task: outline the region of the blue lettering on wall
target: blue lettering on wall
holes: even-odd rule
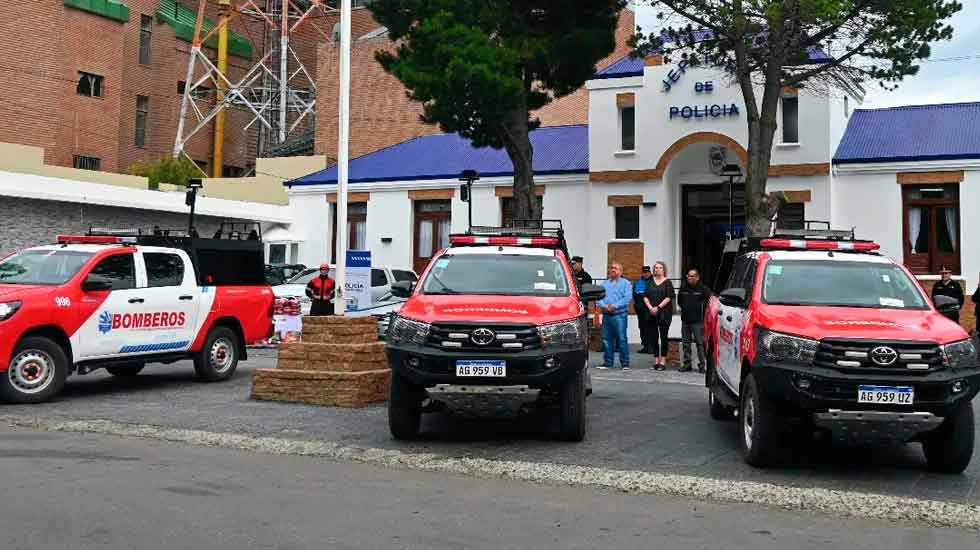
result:
[[[736,104],[726,104],[722,105],[716,104],[711,105],[695,106],[681,106],[683,107],[671,106],[669,109],[669,118],[673,119],[678,117],[686,119],[697,118],[721,118],[738,116],[741,112]]]
[[[676,69],[672,69],[668,72],[667,77],[663,82],[663,91],[668,92],[672,89],[673,85],[679,81],[681,76],[685,73],[689,63],[685,60],[681,60],[678,64]]]

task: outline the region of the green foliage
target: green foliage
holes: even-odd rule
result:
[[[594,74],[595,64],[614,50],[618,15],[626,3],[622,0],[380,0],[370,6],[376,19],[388,28],[391,38],[400,44],[394,53],[379,52],[376,59],[405,85],[411,98],[424,104],[424,121],[438,124],[445,132],[458,132],[478,146],[505,147],[508,136],[520,125],[533,130],[540,122],[530,119],[530,112],[578,89]]]
[[[194,163],[182,157],[177,158],[166,156],[152,162],[138,162],[130,167],[129,173],[138,176],[147,177],[149,181],[149,189],[156,190],[162,182],[180,186],[186,186],[189,179],[204,176]]]

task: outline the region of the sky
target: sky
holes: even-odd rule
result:
[[[950,21],[954,31],[952,40],[932,44],[931,60],[921,63],[919,73],[903,80],[896,91],[885,91],[876,83],[868,83],[864,108],[880,108],[907,105],[980,101],[980,0],[960,0],[964,7]],[[637,10],[637,25],[646,29],[657,28],[656,11],[642,0]],[[966,59],[948,60],[948,58],[969,57]]]

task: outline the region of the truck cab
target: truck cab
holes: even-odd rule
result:
[[[710,301],[706,318],[710,363],[706,378],[710,415],[716,419],[739,418],[741,445],[747,463],[760,467],[777,461],[789,426],[801,426],[806,431],[825,431],[842,441],[875,443],[922,441],[929,468],[945,472],[961,472],[968,466],[973,453],[974,423],[971,401],[980,389],[980,374],[975,346],[964,329],[941,312],[959,304],[933,303],[906,267],[877,254],[878,244],[854,239],[852,233],[813,231],[761,239],[731,241],[716,288],[721,292]]]
[[[171,238],[88,234],[77,236],[59,236],[57,244],[24,249],[0,260],[0,400],[23,403],[42,402],[59,394],[70,374],[82,375],[103,367],[115,376],[134,376],[149,362],[172,362],[191,357],[199,377],[206,380],[225,380],[233,374],[239,360],[246,359],[246,345],[265,337],[271,331],[272,292],[262,279],[261,249],[251,241],[213,243],[218,239]],[[223,262],[234,267],[218,267]]]
[[[559,418],[561,439],[579,441],[584,437],[588,350],[588,327],[586,302],[603,298],[603,288],[589,285],[578,288],[569,264],[559,221],[554,231],[507,228],[481,228],[450,238],[450,247],[435,255],[417,284],[407,281],[392,285],[394,295],[409,298],[390,323],[387,335],[387,352],[392,375],[389,405],[389,425],[394,438],[407,439],[418,437],[421,412],[449,410],[482,416],[502,411],[518,413],[530,408],[551,409]]]

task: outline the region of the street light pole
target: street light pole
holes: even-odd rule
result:
[[[351,21],[351,0],[341,0],[340,5],[341,25],[340,60],[339,121],[337,167],[338,182],[337,205],[337,256],[335,266],[336,293],[335,302],[335,314],[343,316],[346,309],[346,260],[348,232],[348,180],[349,134],[350,79]],[[285,22],[287,17],[284,9],[283,17]]]
[[[468,233],[472,233],[472,223],[473,203],[472,186],[473,182],[480,179],[479,173],[476,170],[468,169],[462,171],[458,179],[466,183],[464,185],[461,189],[461,199],[468,203]]]

